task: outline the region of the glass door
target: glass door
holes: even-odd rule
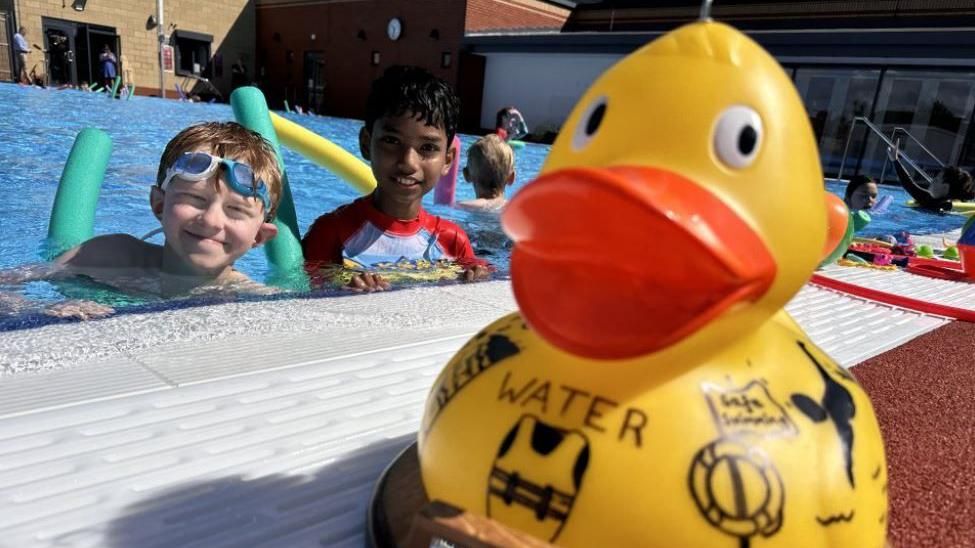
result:
[[[305,100],[307,108],[317,114],[321,114],[324,103],[325,80],[324,59],[324,53],[320,51],[304,51],[304,69]]]
[[[795,74],[795,83],[804,103],[819,146],[823,171],[826,176],[835,176],[841,164],[848,137],[855,117],[871,115],[881,70],[798,68]],[[863,145],[866,135],[861,124],[857,129],[851,144],[847,166],[852,166]],[[870,164],[862,167],[866,171],[874,171],[874,166]],[[878,175],[881,166],[877,164],[876,169]]]

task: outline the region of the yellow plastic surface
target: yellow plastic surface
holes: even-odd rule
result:
[[[311,160],[326,168],[364,194],[372,192],[376,186],[376,181],[369,166],[350,152],[315,133],[274,113],[270,113],[274,128],[281,143]]]
[[[740,32],[717,22],[697,22],[667,34],[622,60],[600,77],[582,97],[553,146],[542,174],[577,167],[600,169],[634,166],[670,170],[715,195],[757,234],[776,263],[775,279],[759,298],[740,301],[668,347],[628,359],[598,360],[571,354],[540,336],[520,314],[512,314],[483,329],[446,365],[428,397],[419,436],[420,467],[427,495],[487,516],[561,546],[854,547],[883,548],[887,521],[887,470],[879,427],[867,396],[852,377],[815,346],[782,308],[811,275],[821,256],[827,233],[825,199],[817,147],[802,103],[787,75],[765,51]],[[654,255],[654,234],[646,234],[646,248],[632,250],[641,268],[622,273],[606,268],[602,279],[567,278],[554,269],[546,274],[566,301],[577,302],[596,284],[618,284],[630,293],[628,309],[640,306],[642,291],[666,292],[675,311],[695,287],[691,273],[661,278],[685,288],[627,283],[645,270],[670,268],[671,258]],[[732,168],[719,160],[712,145],[717,118],[736,104],[747,106],[759,114],[764,131],[756,158],[748,167]],[[578,131],[599,99],[607,105],[598,130],[580,140]],[[593,230],[610,237],[617,229],[611,216]],[[573,261],[583,262],[595,250],[571,247]],[[520,277],[528,275],[511,263],[516,299]],[[648,309],[642,312],[665,317],[668,310]],[[708,223],[703,217],[673,221]],[[520,208],[517,194],[508,207]]]

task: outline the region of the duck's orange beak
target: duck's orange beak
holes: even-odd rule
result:
[[[613,167],[604,169],[570,168],[545,175],[525,186],[508,205],[501,219],[505,230],[515,242],[511,263],[514,293],[525,319],[544,339],[570,353],[599,359],[621,359],[654,352],[684,339],[737,302],[757,300],[771,285],[777,268],[760,237],[727,205],[697,184],[671,171],[642,167]]]

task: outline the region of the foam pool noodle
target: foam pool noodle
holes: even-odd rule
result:
[[[106,132],[95,128],[84,128],[76,137],[62,172],[50,217],[47,241],[41,256],[46,260],[51,260],[67,250],[82,243],[92,237],[96,205],[111,153],[112,145],[111,139]]]
[[[454,160],[447,174],[440,178],[437,183],[434,190],[434,204],[453,205],[455,200],[455,194],[459,168],[461,157],[460,153],[461,145],[459,137],[455,135],[450,148],[454,150]]]
[[[884,194],[870,210],[871,213],[875,215],[881,215],[887,212],[889,207],[893,201],[893,197],[889,194]]]
[[[357,157],[340,146],[311,131],[300,125],[272,112],[270,118],[279,142],[285,146],[324,167],[344,180],[363,194],[371,193],[376,187],[376,182],[370,167]]]
[[[117,93],[120,85],[121,83],[121,78],[120,76],[116,76],[111,90],[110,99],[115,99]]]
[[[851,222],[855,233],[863,230],[872,220],[870,215],[864,210],[851,211]]]
[[[268,283],[290,289],[303,290],[308,288],[308,281],[303,269],[304,262],[295,208],[283,161],[280,144],[272,123],[263,93],[255,87],[245,85],[232,92],[230,100],[234,115],[238,123],[260,134],[269,141],[275,152],[281,174],[281,197],[274,223],[278,228],[278,235],[266,243],[265,248],[268,260],[274,269]]]

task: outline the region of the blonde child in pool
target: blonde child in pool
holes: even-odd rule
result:
[[[127,294],[164,297],[229,290],[246,293],[265,293],[268,289],[233,268],[235,261],[251,249],[259,246],[276,236],[278,230],[272,222],[281,196],[281,178],[273,148],[260,135],[232,122],[209,122],[188,127],[175,136],[165,147],[149,198],[152,212],[160,222],[165,239],[161,246],[124,234],[111,234],[95,237],[63,253],[55,259],[53,267],[30,271],[21,277],[16,274],[0,275],[0,281],[21,283],[38,279],[58,280],[84,277]],[[111,309],[86,301],[71,301],[70,305],[60,304],[46,312],[53,315],[86,318],[110,314]]]
[[[489,134],[480,138],[469,148],[467,164],[463,170],[464,178],[474,186],[476,199],[458,202],[457,207],[468,210],[481,211],[498,211],[506,204],[505,187],[512,184],[515,178],[514,159],[512,148],[496,134]]]

